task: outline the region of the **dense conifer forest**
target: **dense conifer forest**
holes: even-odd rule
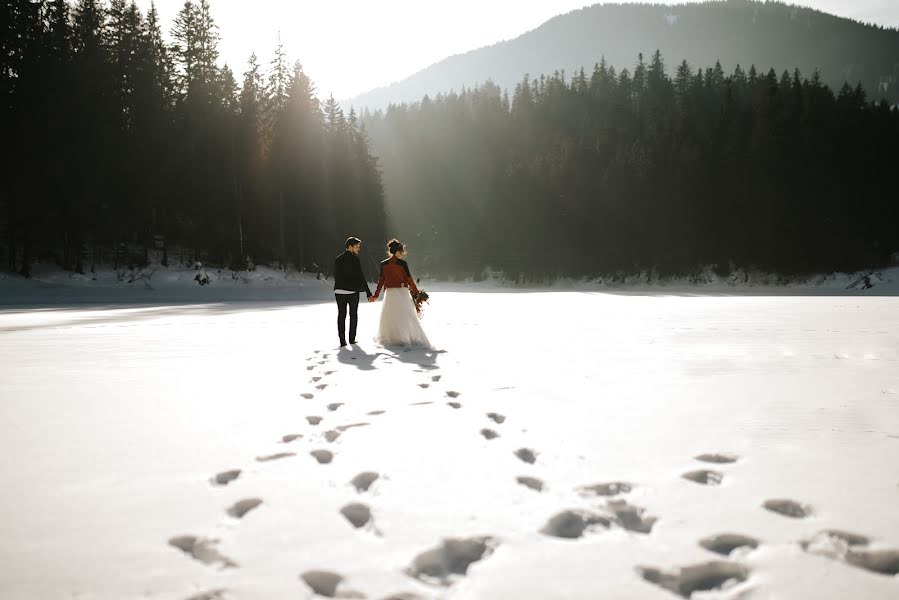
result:
[[[834,92],[817,75],[791,70],[759,72],[753,65],[726,73],[719,64],[699,69],[683,61],[669,69],[659,51],[647,60],[640,55],[632,69],[616,70],[601,59],[591,71],[523,78],[510,95],[492,84],[364,115],[376,152],[382,160],[390,211],[398,231],[405,231],[430,273],[479,275],[487,265],[519,279],[654,272],[662,276],[691,273],[709,264],[726,273],[735,266],[795,274],[857,269],[884,264],[899,247],[899,191],[895,166],[899,157],[899,110],[884,101],[872,102],[861,85],[846,84]]]
[[[27,274],[32,261],[53,259],[67,269],[82,272],[99,263],[120,265],[145,262],[148,249],[161,250],[163,261],[201,259],[241,269],[254,261],[310,269],[328,265],[349,233],[378,241],[386,237],[382,186],[377,163],[355,113],[344,114],[332,97],[320,104],[311,81],[299,63],[291,63],[280,42],[267,62],[251,55],[242,75],[218,63],[219,36],[208,0],[186,2],[171,27],[170,43],[166,43],[155,6],[145,16],[133,2],[90,0],[13,0],[3,3],[0,80],[2,102],[3,168],[0,178],[0,240],[9,269]]]

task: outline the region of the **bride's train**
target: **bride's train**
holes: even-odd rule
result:
[[[432,346],[422,327],[408,288],[402,287],[386,288],[385,293],[378,332],[375,341],[383,346],[404,346],[430,349]]]

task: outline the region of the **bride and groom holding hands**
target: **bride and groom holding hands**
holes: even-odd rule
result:
[[[416,299],[420,301],[426,299],[426,295],[418,288],[410,273],[404,245],[395,239],[387,243],[388,257],[380,263],[380,274],[375,293],[371,292],[358,256],[361,249],[362,241],[354,236],[346,240],[344,253],[336,257],[334,265],[334,292],[338,307],[338,331],[341,348],[347,346],[346,329],[346,318],[349,313],[349,344],[356,344],[358,317],[359,294],[364,291],[369,302],[377,301],[383,290],[384,298],[377,335],[375,341],[384,346],[402,346],[428,348],[432,347],[420,323]]]

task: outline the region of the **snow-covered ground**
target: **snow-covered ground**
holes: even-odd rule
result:
[[[392,351],[371,343],[381,305],[361,305],[360,347],[336,350],[335,313],[327,283],[304,279],[257,292],[222,292],[227,284],[186,289],[182,282],[126,291],[10,278],[0,284],[5,305],[39,303],[44,307],[0,309],[0,599],[295,600],[321,594],[341,597],[487,599],[674,598],[700,589],[693,598],[897,598],[899,592],[899,300],[886,285],[863,292],[764,288],[740,296],[699,288],[640,289],[609,293],[562,289],[522,292],[486,285],[426,286],[433,296],[423,322],[439,353]],[[106,296],[131,304],[99,306]]]

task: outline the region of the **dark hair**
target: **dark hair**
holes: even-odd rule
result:
[[[345,247],[348,248],[352,246],[354,246],[361,243],[361,240],[355,237],[349,237],[346,241]]]
[[[393,255],[400,251],[404,250],[404,245],[396,239],[392,239],[388,244],[388,252]]]

